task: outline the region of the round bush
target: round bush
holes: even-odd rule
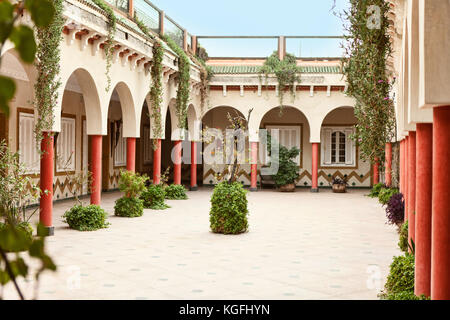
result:
[[[378,197],[381,190],[381,189],[386,187],[383,183],[379,183],[375,185],[374,185],[372,189],[371,190],[370,194],[368,196],[372,198],[376,198]]]
[[[165,198],[171,200],[184,200],[188,199],[188,197],[186,193],[186,189],[184,186],[180,185],[169,185],[164,189],[165,193]]]
[[[215,186],[211,200],[210,221],[211,230],[215,233],[230,234],[237,234],[245,232],[248,230],[248,204],[246,196],[247,192],[240,183],[235,182],[230,184],[226,182],[223,182]]]
[[[408,252],[408,247],[409,249],[408,242],[408,221],[407,221],[401,226],[400,231],[400,233],[398,245],[400,249],[404,252]]]
[[[123,197],[117,200],[116,200],[114,209],[115,211],[115,215],[121,217],[139,217],[143,215],[144,205],[142,200],[137,198],[133,198]]]
[[[80,205],[77,205],[72,208],[64,213],[63,218],[64,218],[63,222],[67,223],[70,228],[80,231],[94,231],[100,229],[106,228],[110,225],[106,221],[107,217],[107,213],[103,209],[96,205],[90,205],[85,207]]]
[[[413,254],[407,254],[400,256],[395,257],[390,267],[390,272],[387,279],[384,292],[380,295],[382,299],[395,300],[411,300],[426,299],[426,297],[417,297],[414,295],[415,267],[415,258]]]
[[[398,189],[386,188],[382,188],[379,193],[378,197],[381,204],[386,205],[394,194],[398,194],[399,192],[399,190]]]
[[[32,242],[33,238],[33,229],[31,225],[27,222],[21,222],[14,226],[0,222],[0,246],[7,252],[20,252],[28,250]]]
[[[165,203],[165,192],[163,186],[159,185],[151,185],[141,194],[140,199],[143,200],[144,207],[148,209],[159,210],[163,210],[171,207],[166,204]]]

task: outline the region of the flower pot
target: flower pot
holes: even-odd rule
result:
[[[333,192],[336,193],[346,193],[346,185],[344,184],[333,184],[332,187]]]
[[[295,191],[295,187],[296,187],[294,183],[290,183],[292,184],[288,184],[280,187],[279,190],[282,192],[293,192]]]

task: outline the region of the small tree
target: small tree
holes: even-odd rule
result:
[[[139,198],[146,189],[145,184],[148,179],[147,175],[141,176],[137,173],[132,172],[128,171],[120,171],[119,187],[120,191],[124,192],[125,196],[117,200],[115,206],[115,215],[122,217],[138,217],[143,215],[144,204],[143,201]]]

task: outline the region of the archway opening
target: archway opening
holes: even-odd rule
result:
[[[148,177],[152,177],[153,163],[153,142],[151,138],[151,124],[149,110],[147,103],[145,100],[142,110],[141,114],[140,137],[136,139],[136,172],[147,175]]]

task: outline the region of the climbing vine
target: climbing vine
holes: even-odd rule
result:
[[[388,18],[390,6],[386,0],[350,0],[350,8],[342,14],[345,21],[346,34],[344,46],[345,52],[343,63],[343,71],[347,79],[348,85],[347,94],[356,99],[355,114],[357,121],[355,138],[359,144],[361,155],[364,160],[369,160],[374,164],[377,160],[384,164],[385,143],[392,140],[395,133],[395,113],[393,101],[389,96],[393,83],[389,81],[391,75],[388,71],[386,61],[391,55],[392,51],[389,33],[389,23]]]
[[[48,131],[53,127],[54,121],[53,109],[58,100],[58,90],[61,85],[61,81],[59,77],[60,69],[60,43],[62,39],[62,32],[64,23],[64,19],[62,15],[63,9],[63,0],[54,0],[53,4],[55,11],[52,22],[48,26],[42,27],[36,27],[37,50],[36,55],[36,60],[35,64],[37,72],[37,78],[34,86],[35,94],[35,100],[34,102],[38,115],[35,127],[35,132],[36,144],[39,148],[41,140],[43,139],[43,131]]]
[[[210,81],[214,74],[212,67],[207,65],[205,61],[209,58],[205,50],[201,48],[202,55],[191,56],[191,58],[200,68],[200,80],[201,84],[200,88],[201,110],[202,116],[204,113],[204,109],[208,95],[208,86]]]
[[[286,88],[291,92],[292,97],[295,97],[295,83],[300,81],[300,68],[297,64],[297,60],[295,56],[291,54],[287,54],[283,60],[280,60],[279,55],[277,50],[271,56],[267,58],[265,62],[260,71],[260,80],[262,75],[265,76],[266,86],[269,75],[275,74],[278,82],[279,90],[279,98],[280,108],[283,109],[284,96]]]
[[[161,115],[162,93],[162,72],[163,68],[162,63],[165,51],[163,45],[158,41],[156,41],[153,46],[153,60],[150,73],[151,73],[152,84],[150,90],[150,97],[153,121],[152,125],[153,137],[162,137],[162,119]],[[154,139],[153,147],[156,148],[156,140]]]
[[[177,54],[179,58],[178,69],[178,86],[176,104],[176,112],[178,119],[178,127],[182,129],[187,129],[187,110],[189,98],[190,90],[190,59],[182,49],[169,37],[163,35],[163,38],[172,50]]]
[[[105,12],[108,19],[107,27],[108,31],[107,39],[105,43],[104,47],[106,58],[106,70],[105,74],[107,78],[107,85],[105,89],[108,93],[111,88],[111,81],[110,70],[112,65],[112,61],[114,50],[114,38],[116,30],[117,17],[115,15],[113,9],[106,4],[103,0],[92,0],[99,8]]]

